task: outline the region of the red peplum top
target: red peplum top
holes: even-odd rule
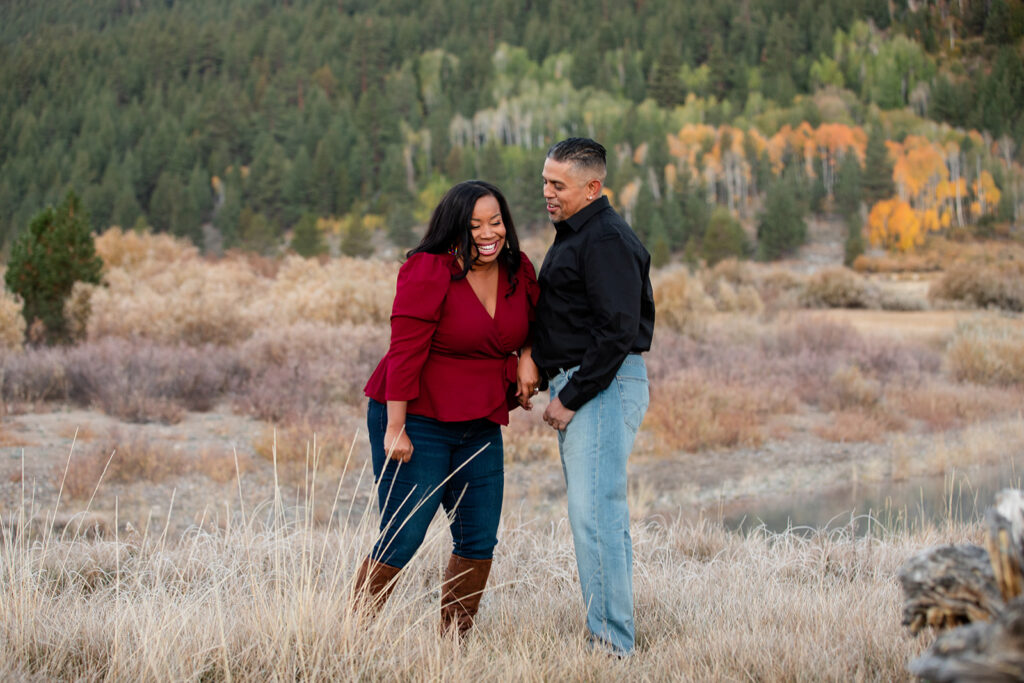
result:
[[[452,256],[422,253],[411,256],[400,268],[391,318],[391,337],[389,349],[371,376],[364,390],[367,396],[383,403],[389,400],[407,401],[407,413],[449,422],[485,418],[501,425],[508,425],[510,408],[518,404],[514,398],[519,349],[526,343],[539,292],[534,267],[523,253],[514,292],[508,297],[510,287],[505,266],[500,266],[495,316],[491,317],[465,278],[453,281],[451,276],[462,271]]]

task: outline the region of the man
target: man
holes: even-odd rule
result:
[[[628,224],[614,210],[602,192],[606,171],[605,148],[591,139],[569,138],[550,147],[543,170],[544,197],[557,234],[539,273],[541,293],[537,308],[532,358],[549,385],[551,399],[542,419],[558,431],[559,447],[567,489],[569,515],[592,645],[619,655],[631,655],[634,645],[632,555],[627,498],[626,463],[648,403],[648,381],[641,353],[650,349],[654,322],[653,293],[649,277],[650,256]]]

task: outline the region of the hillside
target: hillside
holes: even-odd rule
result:
[[[929,233],[1011,235],[1024,207],[1024,3],[1021,0],[637,0],[635,3],[554,2],[542,7],[528,0],[475,2],[8,1],[0,7],[0,250],[5,248],[39,209],[78,192],[99,232],[110,226],[152,226],[204,244],[215,226],[217,243],[274,253],[303,218],[349,254],[364,254],[385,239],[406,247],[445,187],[468,176],[496,181],[507,194],[521,225],[539,224],[537,177],[546,146],[573,133],[596,137],[612,150],[608,192],[662,263],[674,252],[714,261],[722,255],[722,235],[736,235],[736,219],[756,241],[725,239],[725,252],[775,258],[793,252],[805,233],[801,226],[810,214],[848,215],[852,235],[901,251],[913,248]]]

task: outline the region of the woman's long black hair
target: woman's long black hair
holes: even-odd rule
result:
[[[461,274],[453,275],[453,281],[466,277],[473,264],[470,258],[472,241],[472,217],[476,203],[481,197],[492,196],[497,200],[506,232],[504,245],[497,259],[506,267],[510,285],[508,296],[515,290],[521,257],[518,239],[507,201],[498,188],[482,180],[470,180],[459,183],[448,190],[432,213],[427,230],[419,245],[407,252],[407,258],[417,253],[446,254],[454,247],[464,256]]]

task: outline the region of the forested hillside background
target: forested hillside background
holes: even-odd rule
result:
[[[408,247],[442,192],[454,181],[480,176],[505,189],[520,225],[541,224],[539,171],[547,146],[566,135],[594,136],[610,148],[609,194],[662,263],[675,251],[711,259],[733,252],[773,259],[791,252],[803,239],[803,218],[812,212],[846,215],[852,234],[896,250],[911,250],[929,233],[1013,235],[1024,213],[1024,2],[1018,0],[635,0],[628,2],[501,0],[294,0],[290,2],[227,0],[7,0],[0,9],[0,251],[45,205],[58,203],[69,190],[79,194],[95,228],[152,226],[215,248],[241,247],[270,253],[288,244],[312,253],[329,233],[347,254],[366,255],[385,240]]]

